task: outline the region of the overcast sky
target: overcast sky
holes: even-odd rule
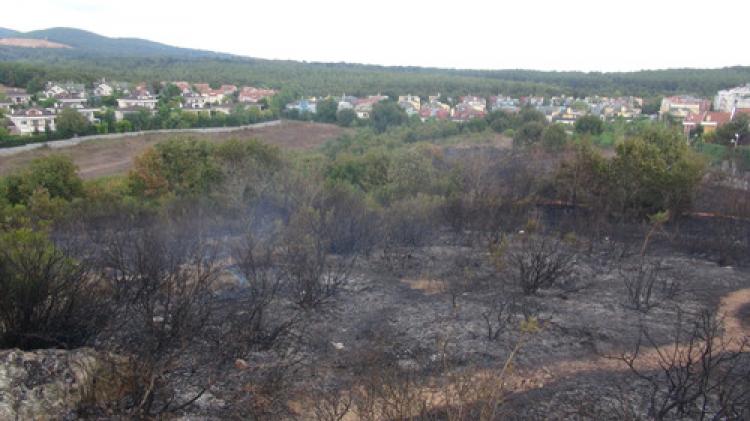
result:
[[[178,46],[212,50],[262,58],[446,67],[451,68],[628,71],[633,70],[684,67],[718,67],[750,64],[746,26],[750,11],[750,0],[679,1],[637,0],[617,2],[602,0],[541,1],[537,0],[491,1],[469,0],[332,0],[192,1],[133,0],[123,1],[89,0],[37,0],[32,2],[15,2],[0,13],[0,26],[24,31],[59,26],[75,27],[114,37],[138,37]]]

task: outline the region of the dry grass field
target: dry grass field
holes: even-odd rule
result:
[[[294,121],[284,121],[279,125],[226,133],[176,134],[148,134],[143,136],[114,139],[88,141],[75,146],[56,149],[42,148],[0,158],[0,175],[5,175],[28,164],[34,158],[55,154],[68,155],[78,167],[80,176],[85,179],[121,174],[129,170],[133,164],[133,159],[149,147],[173,137],[195,137],[218,143],[231,139],[255,139],[284,148],[295,149],[310,149],[321,145],[327,141],[335,138],[349,130],[335,125]]]

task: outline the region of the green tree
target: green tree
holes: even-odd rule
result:
[[[356,121],[357,117],[356,112],[350,109],[343,109],[337,113],[337,123],[341,126],[345,127],[349,127]]]
[[[581,134],[587,134],[595,136],[602,134],[604,129],[602,120],[598,117],[593,115],[586,115],[577,119],[575,123],[575,129],[576,133]]]
[[[83,182],[76,173],[77,169],[70,159],[61,155],[51,155],[51,156],[35,159],[26,169],[6,177],[3,181],[3,194],[11,204],[27,204],[31,196],[39,189],[45,189],[51,198],[60,198],[69,201],[83,195]]]
[[[536,143],[540,141],[545,128],[543,124],[535,121],[531,121],[524,124],[517,130],[514,133],[514,144],[518,146],[527,146]]]
[[[567,141],[567,135],[563,126],[559,124],[553,124],[545,128],[542,137],[542,143],[545,149],[550,150],[558,150],[562,149],[565,145]]]
[[[61,135],[65,137],[70,137],[76,135],[86,134],[89,129],[89,122],[83,115],[74,109],[65,107],[55,120],[56,131]]]
[[[541,112],[531,107],[523,107],[519,112],[518,117],[520,124],[535,122],[542,124],[546,124],[547,122],[545,115]]]
[[[135,163],[135,168],[130,172],[129,177],[131,188],[134,193],[149,197],[157,197],[168,191],[180,196],[191,196],[210,193],[222,179],[222,173],[214,157],[212,145],[207,142],[194,139],[175,138],[158,144],[138,158]]]
[[[338,102],[333,98],[328,98],[317,103],[316,111],[315,120],[319,122],[328,123],[335,123],[337,120]]]
[[[608,180],[610,200],[621,215],[642,218],[667,210],[673,215],[678,215],[688,209],[705,170],[705,161],[686,145],[684,138],[680,133],[659,127],[647,127],[637,136],[617,145],[616,156],[611,160]]]
[[[507,130],[517,128],[519,120],[516,116],[510,113],[503,111],[494,111],[487,116],[487,119],[491,128],[498,133],[503,133]]]
[[[746,144],[750,139],[750,117],[745,114],[738,114],[733,121],[724,124],[715,130],[715,140],[719,143],[726,145],[733,145],[734,140],[739,140],[739,144]]]
[[[383,101],[374,105],[371,115],[371,122],[376,132],[381,133],[387,130],[389,127],[403,125],[408,121],[408,116],[404,110],[393,101]]]

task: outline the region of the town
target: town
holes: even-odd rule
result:
[[[469,95],[452,98],[438,94],[425,97],[409,94],[390,97],[380,94],[358,97],[344,94],[301,98],[283,102],[273,111],[269,110],[272,100],[280,92],[274,89],[224,84],[218,86],[183,81],[133,84],[102,79],[89,86],[81,83],[48,81],[42,90],[30,92],[22,88],[0,86],[0,110],[8,116],[3,125],[10,135],[33,135],[58,131],[58,120],[69,109],[83,116],[88,125],[88,132],[78,131],[60,133],[61,137],[83,134],[124,132],[157,128],[179,128],[240,125],[281,117],[292,119],[315,119],[321,103],[326,102],[329,110],[334,105],[336,120],[345,125],[368,122],[375,104],[393,99],[410,119],[441,120],[462,123],[484,118],[493,112],[517,113],[526,106],[543,114],[548,122],[572,126],[583,116],[595,116],[604,121],[646,119],[668,121],[682,126],[686,137],[709,134],[743,115],[750,116],[750,84],[718,92],[712,100],[687,95],[663,97],[656,112],[644,113],[644,98],[629,96],[612,97],[602,96],[589,96],[581,98],[570,96],[529,96],[513,97],[499,94],[487,97]],[[157,124],[148,124],[149,119],[158,119]]]

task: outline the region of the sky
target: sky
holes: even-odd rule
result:
[[[23,31],[60,26],[75,27],[114,37],[138,37],[177,46],[210,50],[262,58],[474,69],[511,69],[614,71],[692,67],[709,68],[750,64],[745,25],[750,14],[750,0],[679,1],[653,0],[605,1],[580,0],[554,1],[524,0],[505,1],[455,0],[312,0],[302,1],[280,0],[182,0],[178,1],[148,0],[109,1],[105,0],[38,0],[31,2],[13,2],[12,7],[3,7],[1,0],[0,26]]]

